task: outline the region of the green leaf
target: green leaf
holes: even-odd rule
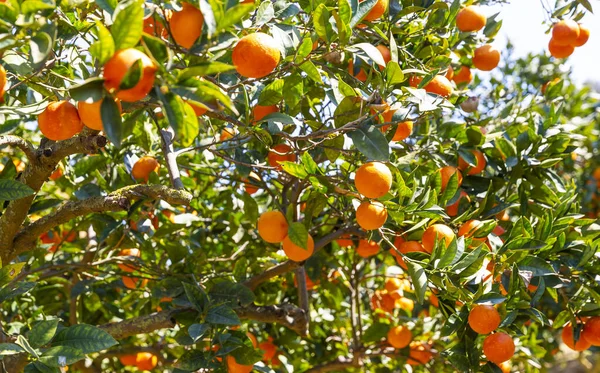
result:
[[[88,103],[96,102],[103,98],[104,90],[104,79],[97,77],[93,77],[77,85],[73,86],[69,89],[69,94],[74,100],[79,101],[84,101]]]
[[[115,147],[120,148],[124,135],[124,128],[118,104],[114,100],[107,96],[102,102],[100,107],[102,124],[103,124],[103,129],[108,139],[113,143]]]
[[[24,352],[23,348],[16,344],[10,343],[0,343],[0,356],[5,356],[12,355]]]
[[[34,65],[38,65],[44,62],[52,50],[53,43],[52,38],[50,35],[44,32],[39,32],[29,41],[30,49],[31,59]]]
[[[174,367],[182,370],[190,372],[197,371],[202,369],[211,367],[210,362],[205,355],[205,352],[200,351],[196,350],[189,350],[182,355],[177,361],[174,365]]]
[[[180,81],[182,81],[194,77],[201,77],[230,71],[235,69],[235,66],[221,62],[217,61],[210,62],[202,62],[184,69],[181,71],[178,77]]]
[[[390,153],[389,148],[389,144],[386,138],[376,126],[370,125],[363,125],[356,130],[346,133],[352,140],[357,149],[364,155],[371,160],[388,161]]]
[[[149,55],[156,60],[159,64],[163,64],[167,62],[169,58],[169,52],[167,47],[165,43],[162,39],[144,33],[142,36],[142,41]]]
[[[206,324],[193,324],[188,327],[188,333],[192,339],[196,342],[203,337],[204,334],[209,330],[210,330],[210,326]]]
[[[381,53],[376,47],[369,43],[360,43],[352,46],[354,48],[358,48],[364,51],[370,59],[380,66],[386,66],[386,64]]]
[[[115,13],[113,17],[114,21],[111,27],[111,32],[114,42],[116,51],[118,50],[135,47],[141,39],[143,31],[144,4],[144,0],[131,0],[120,4],[116,8]]]
[[[291,242],[303,249],[307,250],[308,231],[304,224],[300,222],[294,222],[289,225],[288,232],[288,236]]]
[[[127,71],[120,83],[119,88],[121,90],[125,90],[130,89],[136,86],[142,77],[143,73],[143,63],[141,59],[137,59]]]
[[[394,61],[388,62],[384,71],[385,75],[386,83],[389,87],[403,82],[405,79],[403,72],[398,63]]]
[[[366,16],[379,0],[366,0],[358,3],[358,9],[352,9],[353,15],[350,23],[350,27],[353,28]]]
[[[309,174],[315,174],[319,171],[320,171],[319,167],[312,157],[309,152],[304,152],[301,158],[302,163],[304,167]]]
[[[283,79],[275,79],[275,80],[263,88],[259,97],[258,105],[266,106],[278,104],[283,98],[283,88],[285,83]]]
[[[213,303],[224,304],[232,308],[236,308],[240,306],[246,306],[253,302],[255,298],[254,293],[247,287],[241,284],[235,283],[228,281],[222,281],[216,283],[211,289],[208,294]]]
[[[307,74],[307,76],[318,84],[324,84],[320,73],[316,66],[312,61],[308,60],[299,65],[299,68]]]
[[[206,34],[209,39],[213,37],[212,36],[217,30],[217,25],[214,13],[212,8],[209,2],[205,0],[199,0],[199,9],[203,15],[204,21],[204,29],[206,30]]]
[[[115,44],[112,36],[107,28],[99,21],[96,24],[98,40],[92,44],[89,50],[91,55],[96,58],[101,65],[105,63],[114,55],[115,51]]]
[[[53,346],[66,346],[76,348],[80,350],[85,354],[102,351],[111,347],[119,343],[109,334],[100,328],[91,325],[83,324],[77,324],[63,329],[57,333],[52,343]]]
[[[21,263],[9,264],[5,266],[0,269],[0,286],[3,286],[14,279],[19,274],[26,263],[22,261]]]
[[[303,165],[292,162],[286,161],[280,163],[284,171],[291,175],[300,179],[304,179],[309,176]]]
[[[192,144],[199,132],[199,124],[198,119],[193,109],[190,105],[185,103],[181,97],[170,92],[166,93],[161,99],[166,116],[169,123],[174,130],[176,139],[184,146],[188,146]]]
[[[16,340],[15,343],[19,345],[21,347],[28,353],[34,357],[37,358],[39,357],[38,352],[34,349],[31,346],[27,340],[23,335],[18,335]]]
[[[422,304],[424,301],[425,293],[427,289],[427,283],[428,283],[426,274],[423,268],[417,263],[412,260],[408,260],[404,259],[407,266],[408,272],[415,290],[415,294],[419,303]]]
[[[29,340],[32,347],[37,348],[41,347],[47,344],[51,341],[55,334],[57,330],[59,319],[54,319],[50,320],[45,320],[37,322],[32,328],[29,334]]]
[[[188,300],[192,305],[195,308],[200,312],[204,311],[208,304],[208,298],[206,294],[203,289],[198,286],[183,282],[183,287]]]
[[[16,283],[12,283],[6,286],[0,290],[0,303],[26,293],[33,289],[37,284],[33,282],[18,282]]]
[[[576,1],[580,4],[587,10],[591,13],[593,14],[593,9],[591,3],[590,4],[589,0],[578,0]]]
[[[315,31],[320,38],[327,42],[329,41],[329,35],[331,28],[330,20],[331,14],[324,3],[320,3],[314,11],[313,16],[314,27]]]
[[[205,321],[212,324],[229,325],[238,325],[241,323],[239,318],[233,309],[226,305],[217,305],[209,308],[206,317]]]
[[[44,10],[50,9],[54,9],[55,7],[56,6],[52,3],[38,0],[26,0],[21,4],[21,8],[20,9],[23,14],[26,14],[38,12]]]
[[[234,6],[226,11],[224,15],[220,19],[218,24],[217,31],[225,29],[240,22],[243,18],[251,12],[255,7],[254,2],[249,4],[239,4]]]
[[[16,200],[33,195],[35,191],[28,186],[18,181],[14,180],[4,179],[0,179],[0,200],[9,201]]]
[[[49,366],[54,367],[62,367],[76,363],[78,361],[85,359],[85,354],[79,348],[71,346],[55,346],[57,347],[52,347],[44,351],[42,357],[41,355],[40,361]]]

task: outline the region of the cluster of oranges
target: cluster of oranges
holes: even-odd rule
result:
[[[365,197],[371,199],[376,199],[385,196],[391,188],[393,180],[393,176],[389,168],[384,163],[378,162],[369,162],[364,164],[356,171],[354,183],[358,192]],[[366,230],[376,230],[383,226],[387,220],[388,214],[386,207],[381,203],[377,201],[364,200],[358,207],[356,211],[356,220],[360,227]]]
[[[588,349],[593,346],[600,346],[600,317],[597,316],[589,318],[582,318],[584,327],[580,329],[579,339],[575,340],[574,326],[570,323],[565,326],[562,331],[561,336],[563,343],[571,349],[577,351],[583,351]],[[581,323],[577,326],[581,327]]]
[[[468,323],[472,330],[481,335],[488,335],[483,342],[483,351],[488,360],[500,366],[502,364],[510,360],[515,351],[515,347],[513,339],[507,334],[503,332],[498,332],[490,334],[500,326],[501,318],[499,313],[496,308],[490,305],[477,305],[471,309],[468,318]]]
[[[127,366],[134,366],[141,371],[147,370],[150,371],[154,369],[157,365],[158,361],[158,357],[154,354],[150,352],[139,352],[135,354],[130,354],[120,355],[119,359],[122,365]]]
[[[257,223],[258,232],[261,238],[267,242],[271,243],[282,244],[283,250],[290,260],[300,262],[309,258],[314,253],[314,242],[313,238],[309,233],[307,237],[306,248],[300,247],[293,242],[288,235],[289,226],[285,215],[279,211],[267,211],[260,216]]]
[[[556,58],[567,58],[573,53],[576,47],[581,47],[588,41],[590,34],[590,30],[572,20],[561,20],[553,25],[552,30],[552,36],[548,45],[548,49],[551,55]]]

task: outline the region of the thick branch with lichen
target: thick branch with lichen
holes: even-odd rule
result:
[[[31,143],[27,141],[20,137],[11,135],[0,135],[0,147],[7,146],[17,147],[23,151],[29,160],[31,162],[35,160],[35,149]]]
[[[52,213],[36,221],[22,229],[15,237],[12,251],[8,251],[12,256],[17,255],[32,248],[39,236],[57,226],[67,222],[77,217],[100,212],[110,212],[128,210],[132,201],[140,198],[161,199],[173,205],[187,205],[191,202],[192,195],[186,191],[180,190],[176,190],[160,185],[135,185],[122,188],[103,197],[94,197],[83,200],[66,202]]]

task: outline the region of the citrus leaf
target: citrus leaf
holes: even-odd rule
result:
[[[99,20],[96,24],[98,40],[92,44],[89,50],[91,55],[96,58],[101,65],[105,63],[114,55],[115,51],[115,44],[112,36],[109,31]]]
[[[143,32],[144,0],[130,0],[117,6],[113,17],[114,21],[111,27],[111,33],[114,40],[115,49],[118,50],[135,47],[139,42]]]
[[[213,324],[228,325],[239,325],[241,321],[233,309],[226,305],[219,305],[209,308],[206,317],[205,321]]]
[[[97,77],[93,77],[77,85],[73,86],[69,89],[69,94],[74,100],[79,101],[83,101],[89,103],[96,102],[103,98],[104,91],[104,79]]]
[[[75,363],[85,358],[85,354],[79,349],[75,347],[69,346],[57,346],[48,349],[44,351],[43,355],[41,356],[40,361],[45,364],[52,367],[64,367]]]
[[[300,222],[294,222],[289,225],[288,232],[288,236],[291,242],[303,249],[307,250],[308,235],[308,231],[304,224]]]
[[[386,138],[376,126],[370,125],[364,125],[354,131],[349,132],[348,135],[352,140],[357,149],[368,158],[371,160],[388,161],[390,152],[389,149],[389,144]]]
[[[18,181],[14,180],[6,179],[2,179],[0,182],[0,200],[9,201],[16,200],[33,195],[35,191],[28,186]]]
[[[85,354],[101,351],[109,348],[119,343],[109,334],[100,328],[91,325],[83,324],[78,324],[62,329],[55,337],[52,343],[53,346],[66,346],[75,348],[80,350]]]
[[[59,321],[58,319],[54,319],[50,320],[45,320],[37,322],[32,328],[29,334],[29,341],[32,347],[37,348],[41,347],[45,345],[50,342],[56,333]]]
[[[107,138],[113,143],[115,147],[120,148],[124,135],[124,127],[122,124],[121,114],[117,103],[109,97],[103,100],[100,107],[101,117],[103,128]]]

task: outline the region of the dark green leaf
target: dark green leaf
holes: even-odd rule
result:
[[[58,326],[59,320],[57,319],[53,319],[51,320],[46,320],[37,322],[32,328],[29,334],[29,340],[32,347],[37,348],[41,347],[45,345],[51,341],[55,334]]]
[[[69,89],[69,94],[74,100],[79,101],[84,101],[88,103],[99,101],[103,97],[104,91],[104,79],[96,77],[87,80],[77,85],[73,86]]]
[[[389,144],[386,138],[376,126],[370,125],[363,125],[356,130],[347,133],[359,151],[371,160],[384,161],[388,161],[390,152],[389,149]]]
[[[28,186],[18,181],[14,180],[4,179],[0,179],[0,200],[10,201],[19,199],[33,195],[35,191]]]
[[[213,324],[228,325],[239,325],[240,321],[237,315],[233,309],[226,305],[217,305],[219,306],[214,306],[209,309],[206,316],[206,322]]]
[[[240,284],[227,281],[222,281],[215,284],[211,289],[208,294],[212,302],[218,304],[224,304],[232,308],[236,308],[240,306],[246,306],[253,302],[255,298],[253,292],[247,287]]]
[[[103,128],[107,138],[113,143],[115,147],[120,148],[124,133],[124,127],[122,124],[122,119],[118,104],[114,100],[107,96],[102,102],[100,107],[101,113],[101,117]]]
[[[111,347],[119,343],[109,334],[101,329],[91,325],[81,324],[77,324],[63,329],[57,333],[52,343],[53,346],[66,346],[75,348],[80,350],[85,354],[102,351]]]
[[[52,347],[44,351],[42,357],[41,355],[40,361],[49,366],[54,367],[62,367],[73,364],[85,358],[85,354],[79,348],[71,346],[55,346],[57,347]]]

